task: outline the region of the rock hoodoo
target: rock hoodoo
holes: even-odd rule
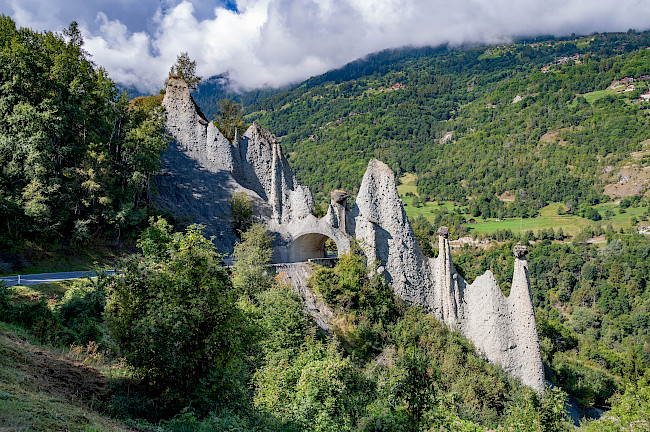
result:
[[[229,198],[235,193],[243,191],[251,197],[257,214],[274,236],[274,262],[279,263],[295,263],[326,257],[325,243],[329,238],[335,242],[339,253],[348,252],[352,238],[358,239],[369,261],[377,261],[383,274],[398,296],[406,302],[423,307],[451,328],[459,330],[491,361],[501,365],[525,384],[540,392],[544,389],[544,375],[534,317],[525,247],[514,247],[515,265],[511,293],[507,298],[501,292],[490,270],[469,285],[455,270],[450,254],[449,231],[446,227],[439,228],[439,255],[434,259],[425,257],[419,247],[398,195],[393,173],[388,166],[377,160],[370,160],[354,205],[349,209],[346,191],[333,191],[326,216],[319,219],[312,215],[313,201],[310,190],[297,182],[276,138],[254,122],[242,137],[236,136],[231,144],[202,114],[194,102],[184,81],[170,78],[163,103],[167,114],[167,126],[174,139],[163,159],[166,174],[160,179],[158,205],[190,220],[205,224],[207,234],[214,235],[217,246],[224,252],[231,252],[237,237],[230,226]]]

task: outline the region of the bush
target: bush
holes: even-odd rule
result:
[[[228,202],[230,206],[232,220],[231,221],[233,227],[238,235],[247,230],[250,226],[252,222],[253,210],[253,206],[251,198],[244,192],[234,193]]]
[[[587,403],[599,406],[606,406],[608,399],[618,390],[618,383],[612,376],[604,371],[573,361],[566,357],[558,355],[553,361],[553,366],[558,384],[569,393]]]
[[[271,284],[271,278],[268,273],[268,266],[271,262],[272,252],[272,239],[262,224],[257,223],[241,234],[242,241],[235,245],[233,257],[234,261],[232,282],[235,288],[242,292],[250,294],[269,288]]]
[[[188,398],[193,390],[217,368],[226,369],[236,366],[242,352],[241,328],[246,322],[235,307],[231,284],[224,268],[220,265],[221,258],[210,241],[201,236],[201,227],[191,225],[185,233],[171,233],[169,225],[159,219],[148,229],[139,245],[146,251],[154,250],[156,254],[131,257],[125,264],[124,274],[111,280],[106,308],[108,321],[112,334],[127,362],[151,389],[159,393],[167,391],[170,397],[182,401]],[[168,243],[161,242],[158,249],[146,243],[153,238],[170,239]]]
[[[541,397],[528,389],[522,401],[510,407],[508,411],[508,417],[502,430],[515,432],[567,432],[573,429],[568,420],[566,414],[566,405],[567,395],[557,387],[547,390],[543,397]]]
[[[255,400],[256,407],[275,416],[279,420],[286,423],[296,423],[301,426],[300,430],[319,431],[352,431],[360,419],[364,416],[366,407],[374,394],[372,385],[354,366],[350,360],[342,358],[334,343],[324,344],[312,338],[306,340],[299,355],[291,360],[275,358],[258,370],[255,376],[256,391]]]
[[[375,268],[367,268],[361,256],[352,253],[348,253],[340,256],[337,264],[333,269],[321,267],[316,269],[309,280],[309,284],[324,297],[328,304],[347,312],[356,311],[373,322],[380,324],[387,324],[394,321],[400,313],[396,303],[391,289],[377,272]]]
[[[67,335],[61,342],[68,344],[80,344],[84,345],[92,341],[100,343],[103,338],[103,317],[106,300],[106,293],[104,287],[106,276],[101,274],[98,280],[94,281],[90,279],[86,280],[75,281],[72,288],[66,292],[62,300],[55,308],[55,315],[60,324],[65,327]]]
[[[583,216],[593,221],[598,221],[602,219],[602,217],[598,211],[598,210],[592,207],[588,207],[590,208],[587,208]]]
[[[599,420],[590,423],[584,427],[585,432],[624,432],[622,431],[639,432],[650,430],[650,421],[648,414],[650,411],[650,388],[646,380],[642,380],[637,384],[632,384],[628,385],[624,394],[613,398],[612,410]]]

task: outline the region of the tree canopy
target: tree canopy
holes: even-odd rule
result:
[[[120,93],[105,71],[91,62],[83,48],[83,41],[77,25],[73,22],[63,34],[18,29],[10,18],[2,16],[0,22],[0,167],[0,244],[17,244],[26,240],[82,244],[99,234],[107,235],[119,241],[123,234],[146,222],[149,202],[153,193],[151,179],[159,169],[160,157],[168,142],[164,130],[164,118],[159,99],[153,97],[148,104],[129,101],[126,95]]]
[[[196,90],[201,82],[202,78],[196,74],[196,61],[190,58],[188,52],[181,52],[177,57],[176,62],[170,67],[169,76],[177,76],[183,79],[187,83],[190,90]]]

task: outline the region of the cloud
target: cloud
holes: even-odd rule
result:
[[[643,0],[518,0],[362,0],[239,0],[234,8],[232,2],[201,0],[141,0],[137,24],[129,13],[134,8],[128,0],[95,1],[95,18],[80,20],[88,49],[96,63],[105,67],[116,81],[148,92],[160,88],[172,63],[180,52],[185,51],[197,61],[199,74],[206,77],[228,71],[236,84],[242,87],[277,86],[302,80],[381,49],[411,45],[415,46],[505,41],[517,36],[544,34],[562,35],[609,31],[643,30],[649,28],[650,2]],[[33,21],[42,26],[48,17],[60,17],[64,2],[52,1],[44,13],[31,13],[30,3],[43,3],[35,0],[3,0],[11,2],[18,23]],[[71,0],[66,3],[88,4],[81,0]],[[88,15],[88,6],[84,6],[84,16]]]

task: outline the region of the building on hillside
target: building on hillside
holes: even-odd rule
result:
[[[620,80],[620,83],[625,84],[629,83],[634,82],[634,78],[632,77],[625,77]]]
[[[639,100],[647,102],[650,101],[650,91],[647,91],[641,95],[639,99]]]

